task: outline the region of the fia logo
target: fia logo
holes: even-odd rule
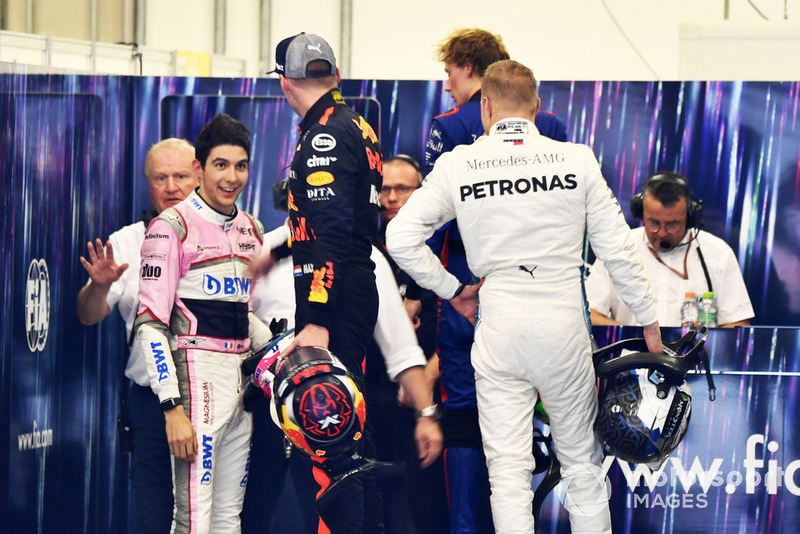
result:
[[[42,351],[46,343],[49,327],[50,300],[49,275],[46,263],[43,259],[33,259],[30,264],[27,277],[25,307],[25,322],[28,345],[31,352]]]
[[[511,133],[516,134],[528,134],[529,132],[528,123],[521,121],[512,121],[501,122],[495,125],[495,129],[496,133],[502,133],[507,134]]]

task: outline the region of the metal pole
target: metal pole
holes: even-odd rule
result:
[[[146,4],[147,0],[134,0],[135,4],[134,11],[134,41],[137,45],[142,46],[146,45],[146,16],[147,8]]]
[[[353,9],[352,0],[341,0],[341,10],[340,33],[341,50],[340,54],[339,63],[340,73],[342,78],[349,78],[351,74],[351,59],[352,37],[352,25]]]
[[[93,42],[97,41],[98,29],[98,7],[97,0],[91,0],[90,7],[90,40]]]
[[[725,0],[724,3],[724,20],[728,20],[729,19],[730,1],[731,0]]]
[[[226,10],[227,0],[215,0],[215,30],[214,53],[220,55],[225,55],[226,51]]]
[[[131,42],[135,40],[134,31],[134,21],[135,17],[134,12],[135,6],[133,0],[123,0],[123,29],[122,42]]]
[[[26,33],[34,33],[33,12],[33,0],[26,0]]]
[[[272,4],[271,0],[260,0],[260,69],[259,76],[263,76],[265,73],[273,68],[272,63],[271,28],[271,22]]]

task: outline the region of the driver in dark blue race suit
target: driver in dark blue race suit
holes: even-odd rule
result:
[[[287,355],[295,346],[327,348],[344,363],[362,392],[364,388],[362,364],[375,327],[378,310],[378,300],[371,249],[378,232],[378,213],[382,175],[382,157],[376,134],[365,120],[346,105],[338,89],[339,75],[333,50],[324,39],[312,34],[300,34],[280,41],[276,51],[276,63],[282,89],[291,108],[303,118],[299,126],[300,138],[289,174],[289,211],[295,283],[295,342],[287,350]],[[320,531],[336,534],[383,533],[381,497],[373,474],[370,470],[348,478],[324,494],[334,476],[342,473],[331,468],[348,458],[322,459],[315,456],[314,476],[321,489],[316,502],[321,521]],[[441,448],[441,435],[430,399],[416,394],[414,401],[418,416],[415,432],[421,465],[427,467],[438,455]],[[364,435],[356,452],[372,458],[368,415]]]
[[[493,533],[489,502],[488,476],[479,427],[473,367],[470,362],[470,352],[473,341],[473,326],[446,301],[441,301],[437,338],[438,360],[434,357],[431,362],[439,365],[445,414],[443,421],[445,440],[445,463],[447,472],[452,534]],[[438,50],[438,57],[444,63],[448,78],[445,87],[458,107],[433,119],[425,151],[425,176],[430,172],[439,156],[460,145],[471,144],[484,133],[480,108],[482,79],[486,68],[493,62],[510,58],[500,37],[479,29],[460,29],[443,41]],[[451,221],[437,231],[428,243],[445,267],[462,282],[472,283],[472,274],[468,267],[460,233],[455,221]],[[552,113],[541,111],[535,116],[535,125],[542,135],[558,141],[567,141],[566,124]]]
[[[425,176],[432,170],[436,160],[443,153],[451,151],[455,146],[472,143],[484,133],[480,120],[480,110],[481,92],[479,86],[477,91],[464,103],[449,111],[438,116],[433,119],[429,133],[429,139],[425,148]],[[567,141],[566,124],[561,119],[551,112],[540,110],[536,117],[535,123],[541,134],[552,139],[560,141]]]

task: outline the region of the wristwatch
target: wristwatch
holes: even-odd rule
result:
[[[461,294],[468,284],[465,282],[461,282],[454,294],[451,298],[455,298],[457,297]]]
[[[182,405],[182,402],[180,398],[170,398],[161,402],[160,406],[163,412],[167,412],[178,406]]]
[[[420,410],[415,413],[415,421],[422,417],[429,417],[437,421],[441,419],[441,410],[437,404],[433,404]]]

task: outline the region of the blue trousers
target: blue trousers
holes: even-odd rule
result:
[[[138,534],[169,534],[172,524],[174,504],[170,453],[165,428],[165,421],[158,398],[149,387],[143,387],[133,383],[128,396],[128,414],[133,440],[133,450],[131,458],[131,475],[133,483]]]
[[[482,450],[469,447],[449,446],[445,452],[445,459],[450,499],[451,534],[490,534],[494,532],[489,499],[489,480],[485,457]]]

